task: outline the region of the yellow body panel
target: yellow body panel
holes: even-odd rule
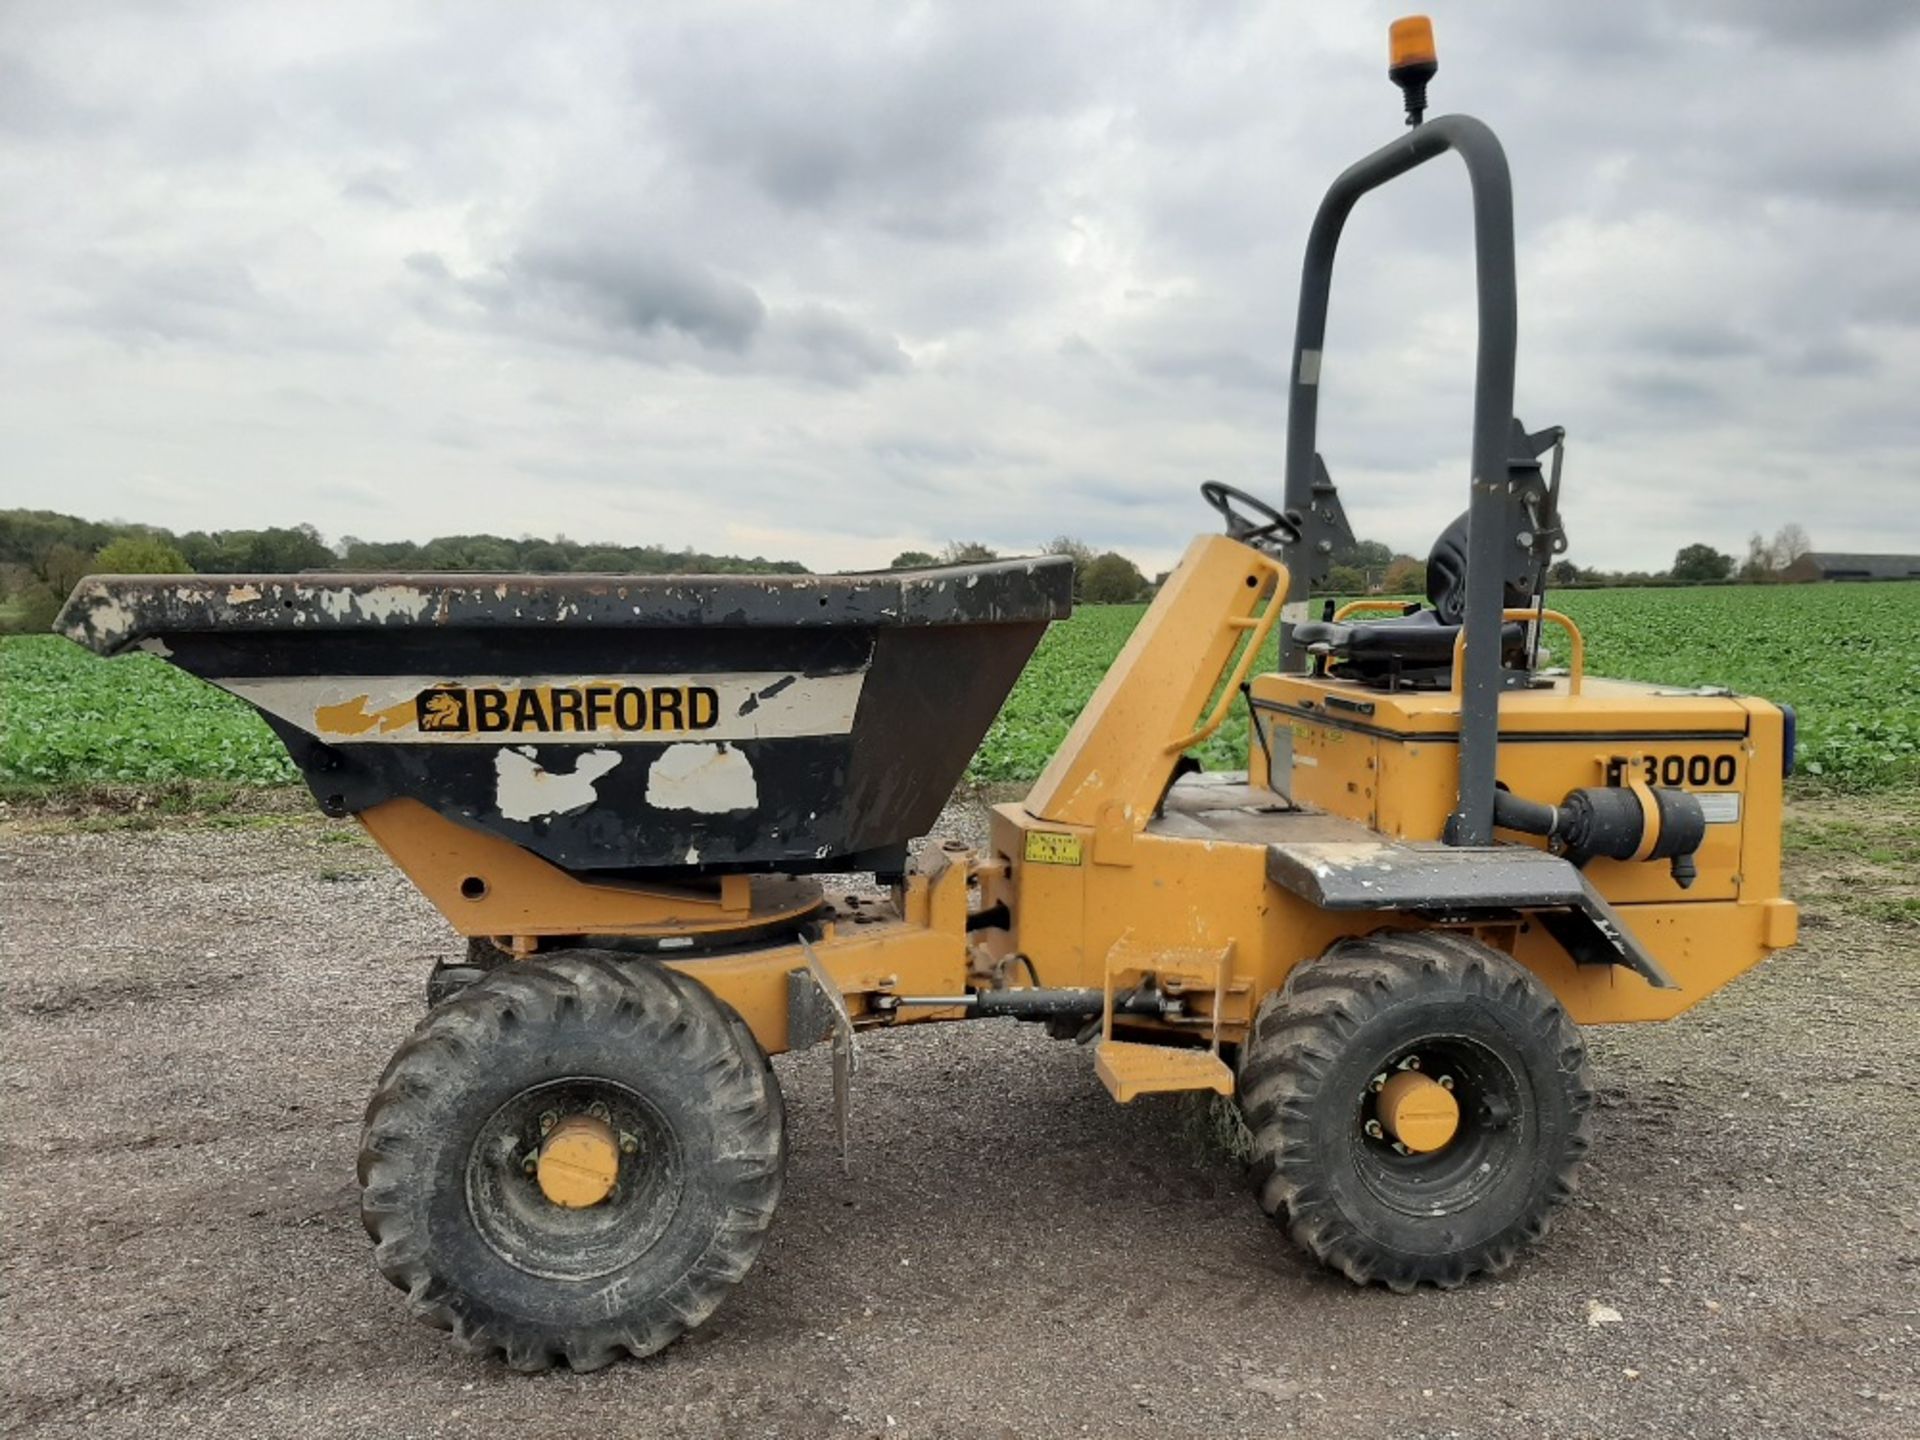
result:
[[[1093,825],[1104,807],[1129,829],[1143,828],[1186,744],[1197,743],[1194,727],[1238,647],[1252,634],[1254,613],[1263,601],[1285,590],[1285,570],[1259,551],[1221,535],[1194,539],[1025,800],[1031,814],[1062,824]]]
[[[816,941],[766,947],[713,958],[666,959],[665,964],[698,980],[739,1014],[769,1054],[789,1050],[788,975],[815,961],[841,993],[856,1024],[878,1022],[873,998],[891,995],[956,995],[965,990],[968,976],[966,922],[971,874],[967,856],[941,849],[922,859],[893,903],[876,902],[836,911]],[[886,1017],[888,1023],[961,1017],[954,1007],[928,1007]]]
[[[1783,793],[1782,718],[1778,708],[1764,701],[1593,678],[1574,696],[1564,676],[1545,689],[1512,692],[1502,697],[1498,780],[1524,798],[1557,804],[1572,789],[1616,783],[1622,774],[1697,793],[1710,808],[1706,838],[1696,856],[1698,879],[1682,891],[1665,865],[1600,859],[1587,872],[1601,893],[1615,904],[1767,898],[1778,894]],[[1269,778],[1266,753],[1254,746],[1252,779],[1296,802],[1359,821],[1399,840],[1437,840],[1456,798],[1459,698],[1443,691],[1386,693],[1351,682],[1276,674],[1255,678],[1250,691],[1271,752],[1288,773]]]
[[[355,818],[462,935],[524,937],[583,934],[697,937],[734,931],[808,913],[819,906],[819,886],[792,877],[731,875],[689,886],[583,881],[504,838],[453,822],[419,801],[397,797],[364,810]]]
[[[1234,944],[1233,960],[1222,1016],[1222,1033],[1229,1042],[1240,1039],[1260,998],[1281,986],[1294,966],[1319,955],[1337,941],[1379,930],[1427,925],[1421,918],[1389,911],[1327,911],[1267,881],[1265,845],[1154,834],[1151,828],[1138,838],[1136,865],[1123,872],[1090,865],[1036,875],[1031,865],[984,881],[984,902],[1021,892],[1018,933],[988,932],[981,947],[996,955],[1025,953],[1045,986],[1098,986],[1107,952],[1121,943],[1138,952]],[[1677,983],[1678,990],[1660,990],[1619,965],[1577,965],[1536,923],[1520,922],[1462,927],[1496,948],[1508,951],[1542,977],[1579,1024],[1671,1019],[1796,937],[1794,906],[1775,894],[1754,901],[1621,904],[1617,912]],[[1037,824],[1016,805],[1001,805],[993,812],[992,845],[998,855],[1019,855],[1025,828]],[[1195,996],[1196,1018],[1211,1015],[1211,996]],[[1024,888],[1038,881],[1047,899],[1038,906]]]
[[[1122,944],[1136,955],[1208,955],[1233,946],[1225,1018],[1231,1025],[1247,1022],[1260,996],[1278,985],[1294,961],[1317,953],[1352,928],[1352,917],[1324,912],[1267,883],[1265,846],[1164,836],[1150,829],[1138,836],[1130,865],[1039,866],[1017,863],[984,878],[982,904],[1011,899],[1018,905],[1016,930],[984,932],[979,944],[991,956],[1026,955],[1043,987],[1101,987],[1111,953]],[[990,823],[990,847],[997,857],[1021,856],[1029,829],[1044,827],[1017,804],[995,806]]]

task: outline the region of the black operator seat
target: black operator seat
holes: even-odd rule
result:
[[[1294,626],[1294,641],[1338,664],[1340,677],[1371,683],[1417,687],[1444,687],[1451,684],[1454,648],[1463,623],[1466,589],[1468,515],[1463,512],[1436,539],[1427,562],[1426,593],[1432,609],[1411,608],[1405,615],[1340,621],[1307,621]],[[1526,642],[1525,625],[1507,621],[1502,628],[1502,649],[1510,664],[1523,660]],[[1506,604],[1517,607],[1528,601],[1509,593]]]

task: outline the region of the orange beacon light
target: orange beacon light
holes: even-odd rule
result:
[[[1392,22],[1389,32],[1389,77],[1400,86],[1405,97],[1407,124],[1413,126],[1420,124],[1427,105],[1426,84],[1438,71],[1437,54],[1430,17],[1415,14]]]

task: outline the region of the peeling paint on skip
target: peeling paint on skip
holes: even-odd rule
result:
[[[298,590],[295,595],[304,600],[309,599],[334,620],[345,621],[356,614],[375,623],[384,623],[396,613],[416,620],[431,602],[430,595],[418,587],[394,584],[361,590],[339,587],[318,588],[310,592]]]
[[[602,748],[581,754],[571,772],[560,772],[543,767],[533,746],[503,748],[496,752],[496,807],[504,819],[524,821],[575,811],[591,806],[598,799],[595,782],[620,764],[623,758],[616,750]]]
[[[432,594],[416,586],[396,584],[377,586],[358,593],[357,598],[360,615],[377,623],[383,623],[397,614],[411,619],[418,619],[432,602]]]
[[[758,805],[757,785],[751,764],[743,751],[723,743],[681,743],[668,746],[653,763],[648,777],[647,802],[656,808],[714,813],[755,809]]]
[[[110,594],[104,594],[92,599],[90,608],[80,625],[99,639],[104,649],[114,648],[134,627],[138,617],[135,611]],[[67,633],[77,641],[80,637],[71,626]]]

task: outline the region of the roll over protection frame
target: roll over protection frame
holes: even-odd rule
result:
[[[1517,294],[1511,180],[1504,151],[1489,126],[1467,115],[1446,115],[1418,126],[1350,166],[1332,183],[1315,214],[1306,249],[1292,362],[1285,474],[1285,507],[1304,514],[1313,503],[1318,388],[1334,259],[1346,219],[1361,196],[1450,150],[1460,155],[1471,183],[1475,241],[1478,326],[1472,447],[1467,593],[1465,607],[1458,799],[1446,827],[1445,840],[1454,845],[1487,845],[1493,839],[1499,696],[1505,682],[1500,652],[1501,613],[1505,602],[1505,506],[1509,477],[1517,340]],[[1288,601],[1303,603],[1308,599],[1309,565],[1294,566]],[[1283,642],[1288,668],[1304,663],[1288,629]]]

